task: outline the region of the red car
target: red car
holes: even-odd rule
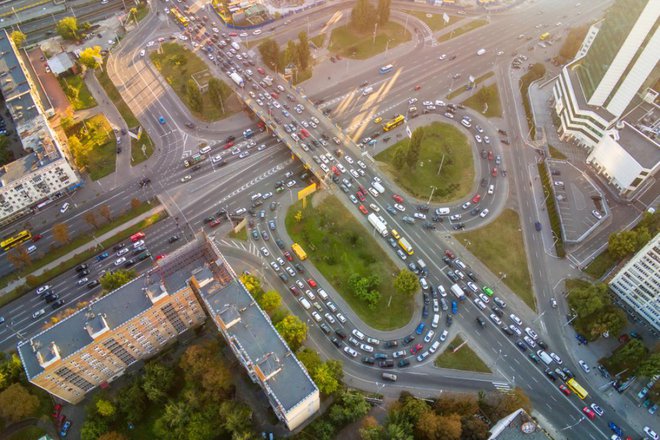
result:
[[[447,249],[446,251],[445,249],[445,255],[451,259],[455,259],[455,254],[453,254],[453,252]]]
[[[476,194],[471,200],[473,204],[475,204],[479,203],[479,202],[481,198],[482,197],[478,194]]]
[[[35,242],[39,241],[42,237],[43,238],[42,234],[36,234],[32,236],[32,241]]]
[[[332,166],[331,171],[332,169],[332,171],[336,176],[340,176],[341,173],[336,166]]]
[[[488,150],[488,160],[490,161],[494,160],[494,155],[491,149],[489,152]]]
[[[585,406],[582,410],[583,412],[590,420],[594,420],[596,417],[596,416],[595,412],[591,409],[589,407]]]
[[[257,68],[258,73],[262,75],[265,75],[265,70],[263,68],[259,67],[260,68]]]
[[[368,215],[368,211],[366,207],[363,206],[365,205],[359,205],[359,209],[364,215]]]
[[[234,146],[234,142],[232,141],[227,142],[224,146],[223,149],[225,149],[225,150],[230,148]]]
[[[234,37],[238,36],[238,33],[234,32],[232,32],[228,34],[230,37]]]
[[[290,286],[290,290],[294,296],[300,296],[300,292],[296,286]]]
[[[60,416],[62,408],[62,406],[61,404],[57,404],[55,405],[54,406],[52,416],[53,418],[58,419]]]
[[[398,203],[404,203],[404,199],[399,195],[395,194],[392,196],[394,200]]]
[[[287,251],[286,250],[283,254],[288,261],[293,261],[293,258],[291,254]]]
[[[219,226],[221,223],[222,222],[220,218],[217,218],[209,223],[209,227],[213,228]]]
[[[410,349],[411,354],[415,355],[416,354],[420,351],[422,350],[423,346],[420,342]]]
[[[559,387],[560,390],[567,396],[571,394],[571,392],[569,388],[565,385],[564,384],[560,384]]]
[[[366,199],[364,194],[360,191],[359,190],[356,194],[357,198],[362,202],[364,202]]]
[[[300,137],[303,139],[305,139],[310,136],[310,133],[304,128],[300,130]]]
[[[161,259],[165,258],[166,254],[161,254],[157,256],[156,257],[156,261],[157,261]]]
[[[493,177],[497,177],[497,168],[494,167],[491,172],[491,174]]]
[[[308,285],[313,288],[316,288],[318,286],[316,282],[312,279],[311,278],[307,280]]]
[[[415,87],[415,91],[419,91],[421,89],[421,85],[416,85]]]

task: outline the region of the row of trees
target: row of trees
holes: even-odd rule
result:
[[[309,40],[306,32],[302,31],[298,34],[298,42],[293,40],[289,40],[283,52],[277,42],[270,38],[267,39],[260,44],[258,48],[264,62],[272,69],[281,72],[288,64],[293,64],[301,71],[307,70],[311,64],[311,52],[309,46]]]
[[[382,26],[389,22],[390,12],[391,0],[379,0],[376,7],[373,6],[369,0],[357,0],[357,1],[351,12],[349,27],[356,31],[361,33],[374,32],[376,25]]]
[[[0,417],[4,423],[4,425],[14,423],[29,417],[36,416],[40,406],[39,398],[29,390],[23,371],[24,371],[19,357],[15,353],[9,354],[2,353],[0,356]]]
[[[413,171],[417,167],[421,150],[422,142],[424,138],[424,127],[417,127],[412,133],[410,140],[407,144],[401,145],[396,149],[392,158],[392,162],[395,167],[400,169],[406,167]]]
[[[612,375],[618,375],[624,378],[632,376],[638,376],[650,378],[660,373],[660,347],[656,347],[654,353],[650,354],[643,342],[637,339],[630,339],[628,342],[618,348],[614,352],[610,357],[601,359],[600,363],[605,366]]]
[[[363,420],[360,435],[363,440],[407,439],[434,440],[486,440],[489,436],[489,426],[487,420],[493,423],[505,416],[521,408],[530,413],[531,409],[530,400],[520,388],[516,388],[509,394],[480,392],[478,396],[460,394],[443,394],[431,403],[416,398],[404,391],[397,402],[390,408],[386,422],[382,426],[372,417],[368,417]]]
[[[630,230],[613,233],[609,236],[608,245],[608,252],[617,259],[622,259],[634,254],[646,245],[660,230],[660,216],[655,213],[652,214],[647,212],[637,226]]]
[[[304,430],[305,435],[304,438],[313,438],[317,440],[329,440],[337,438],[337,433],[344,427],[351,423],[359,420],[365,416],[371,408],[363,394],[355,391],[342,390],[335,395],[334,402],[329,408],[324,416],[318,418]]]
[[[591,284],[593,283],[580,283],[575,287],[569,290],[568,303],[571,309],[577,314],[577,318],[573,321],[573,325],[577,332],[585,336],[587,339],[592,341],[598,339],[603,333],[608,332],[614,335],[619,334],[626,324],[626,319],[625,312],[613,304],[609,293],[608,286],[603,283]]]
[[[159,416],[151,426],[151,435],[160,439],[213,439],[218,437],[240,439],[253,438],[255,434],[252,428],[252,411],[246,404],[235,399],[231,367],[221,355],[221,347],[217,339],[188,347],[175,367],[156,362],[146,364],[143,375],[135,378],[126,386],[113,396],[104,392],[97,393],[87,408],[87,416],[81,430],[81,440],[119,440],[127,438],[124,433],[129,424],[136,426],[149,422],[146,418],[149,414]],[[153,407],[157,407],[159,411],[153,411]]]

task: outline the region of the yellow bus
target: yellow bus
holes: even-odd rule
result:
[[[308,258],[306,253],[299,244],[295,243],[293,243],[291,247],[292,250],[300,260],[304,260]]]
[[[410,244],[405,238],[401,237],[398,241],[399,246],[409,255],[413,255],[414,253],[412,246]]]
[[[1,248],[6,251],[27,241],[32,237],[31,233],[27,230],[24,230],[10,237],[3,239],[0,243]]]
[[[550,33],[548,32],[544,32],[546,33],[541,34],[539,38],[540,38],[541,41],[545,41],[546,40],[550,37]]]
[[[588,392],[573,378],[570,378],[566,383],[571,390],[581,399],[583,400],[588,396]]]
[[[173,7],[170,11],[172,15],[179,23],[185,27],[187,27],[188,26],[189,22],[188,18],[183,15],[178,9],[174,8]]]
[[[404,123],[405,119],[406,118],[402,115],[397,115],[397,116],[383,125],[383,129],[386,133],[387,132],[395,128]]]

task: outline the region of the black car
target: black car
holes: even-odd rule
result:
[[[477,276],[472,272],[470,271],[469,270],[466,274],[472,281],[477,282],[478,280]]]
[[[171,244],[179,240],[180,237],[177,235],[172,235],[168,240],[169,243]]]
[[[280,239],[279,238],[275,240],[275,242],[278,247],[279,248],[283,250],[285,247],[285,246],[284,242]]]
[[[369,356],[365,356],[362,358],[362,362],[366,364],[371,365],[375,364],[375,360],[373,357]]]
[[[512,330],[507,326],[505,325],[501,327],[502,331],[508,335],[509,336],[513,336],[514,334],[513,330]]]
[[[266,232],[268,231],[261,231],[261,235],[265,241],[268,241],[269,239],[270,238],[268,233]]]
[[[78,266],[77,265],[76,270],[77,272],[81,272],[89,268],[87,264],[82,264]],[[123,248],[123,245],[122,246]]]
[[[523,341],[517,339],[516,344],[521,351],[525,352],[527,350],[527,346],[525,345]]]
[[[479,214],[480,212],[480,208],[475,208],[470,211],[470,212],[472,216],[475,216]]]
[[[378,363],[379,367],[384,368],[393,368],[394,366],[394,362],[395,361],[387,359],[389,360],[383,360]]]
[[[453,321],[453,319],[451,315],[447,314],[446,319],[446,323],[447,327],[450,327],[452,325]]]
[[[295,263],[294,266],[297,271],[301,273],[304,272],[304,267],[299,263]]]
[[[440,222],[443,222],[444,220],[443,218],[437,215],[433,215],[431,219],[433,223],[434,222],[436,223]]]
[[[500,317],[503,317],[504,313],[499,307],[495,306],[493,306],[492,309],[493,313]]]
[[[385,348],[393,348],[398,346],[398,341],[394,340],[390,340],[392,341],[386,341],[385,344]]]
[[[54,293],[48,295],[43,298],[46,302],[46,303],[50,303],[55,301],[55,300],[59,299],[59,295]]]
[[[324,333],[329,334],[333,331],[332,330],[326,323],[322,323],[321,322],[320,327]]]
[[[137,261],[133,259],[129,259],[124,263],[124,267],[127,268],[129,268],[136,264]]]
[[[448,265],[451,265],[452,261],[451,258],[447,257],[448,256],[443,256],[442,259],[443,262]]]
[[[428,306],[427,304],[424,304],[422,312],[422,316],[424,319],[428,317],[429,313]]]
[[[436,230],[436,226],[429,222],[426,222],[422,225],[424,229],[431,230]]]
[[[343,344],[342,343],[342,342],[335,337],[334,337],[330,339],[332,340],[331,341],[337,348],[341,348]]]
[[[401,368],[406,367],[410,365],[410,361],[406,359],[401,359],[398,363],[398,367]]]
[[[143,178],[139,183],[140,187],[144,187],[144,186],[149,184],[151,183],[151,179],[149,178]]]
[[[86,269],[79,272],[78,273],[78,277],[79,279],[83,278],[88,275],[89,275],[90,271]]]
[[[283,272],[279,273],[278,275],[282,281],[286,282],[288,280],[288,276]]]
[[[227,214],[227,213],[226,209],[219,209],[221,210],[217,211],[216,216],[223,216]]]
[[[347,337],[347,336],[346,332],[342,329],[336,329],[335,332],[338,337],[342,339],[346,339]]]
[[[542,340],[538,340],[537,343],[542,349],[547,350],[548,348],[547,344]]]
[[[137,248],[132,251],[132,255],[138,255],[145,251],[146,249],[146,247],[142,246]]]
[[[459,281],[459,277],[453,271],[449,270],[446,273],[447,277],[454,282],[458,282]]]
[[[404,337],[403,341],[403,345],[407,345],[415,339],[415,335],[411,334],[405,337]]]
[[[486,326],[486,323],[484,319],[480,317],[477,317],[476,320],[479,325],[483,328],[487,327]]]
[[[98,280],[91,280],[87,285],[88,289],[92,289],[101,284],[100,283]]]
[[[429,293],[423,292],[423,301],[425,305],[428,305],[430,302],[430,298],[428,294]]]
[[[51,306],[53,310],[55,310],[62,306],[66,302],[62,299],[58,299],[60,300],[55,301]]]
[[[231,135],[227,137],[226,142],[230,142],[235,140],[236,139],[235,136]]]
[[[428,212],[429,210],[429,206],[427,205],[417,205],[416,208],[418,211],[423,212]]]
[[[556,376],[555,373],[550,370],[551,369],[546,368],[544,372],[549,379],[550,379],[554,382],[556,380]]]
[[[567,376],[572,379],[573,378],[575,377],[571,370],[565,367],[561,369],[566,375]]]

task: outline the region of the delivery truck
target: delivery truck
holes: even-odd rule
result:
[[[370,213],[368,216],[368,220],[370,224],[374,227],[379,234],[384,237],[387,237],[389,234],[388,230],[385,224],[377,217],[375,213]]]
[[[465,297],[465,294],[462,288],[457,284],[453,284],[450,289],[452,293],[456,296],[456,298],[462,301]]]

